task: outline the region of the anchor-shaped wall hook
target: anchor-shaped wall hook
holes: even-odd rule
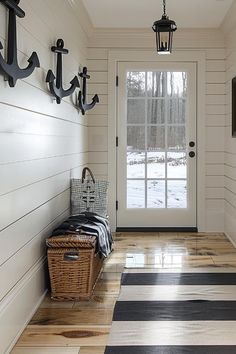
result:
[[[82,78],[83,82],[82,93],[80,90],[78,97],[78,105],[82,113],[82,115],[84,115],[86,111],[90,110],[97,104],[95,103],[99,103],[99,98],[97,94],[96,93],[92,99],[92,103],[88,104],[87,104],[86,100],[87,92],[87,80],[90,79],[90,75],[87,74],[87,67],[84,67],[82,73],[79,73],[79,76]]]
[[[53,52],[57,54],[57,76],[55,77],[52,71],[53,70],[49,70],[47,74],[46,80],[49,84],[50,91],[56,98],[57,105],[58,104],[60,104],[62,98],[68,96],[72,95],[76,88],[80,86],[79,81],[77,76],[75,76],[71,82],[70,81],[71,86],[68,90],[64,90],[62,86],[62,54],[68,54],[69,52],[68,50],[64,48],[64,42],[62,39],[58,39],[56,44],[58,45],[56,46],[51,47],[52,52]],[[56,85],[55,82],[55,78],[56,80]]]
[[[18,5],[21,0],[0,0],[1,3],[6,6],[9,10],[8,35],[7,61],[6,62],[0,52],[0,70],[7,78],[10,87],[14,87],[18,79],[25,78],[31,75],[35,68],[40,66],[39,60],[36,52],[33,52],[28,60],[29,64],[27,68],[21,69],[18,64],[17,55],[17,41],[16,20],[16,16],[23,18],[25,17],[25,13]],[[4,48],[0,41],[0,50]]]

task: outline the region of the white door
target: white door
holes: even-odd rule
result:
[[[117,156],[117,227],[133,228],[164,227],[178,228],[196,227],[196,139],[196,67],[194,63],[139,63],[123,62],[118,65],[119,84],[118,89],[117,126],[118,137]]]

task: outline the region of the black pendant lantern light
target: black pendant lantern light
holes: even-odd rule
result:
[[[177,27],[175,21],[169,19],[169,18],[166,14],[166,0],[163,0],[163,14],[161,19],[154,22],[153,26],[152,27],[153,30],[156,34],[156,42],[157,50],[158,54],[170,54],[172,50],[172,48],[173,32],[177,30]]]

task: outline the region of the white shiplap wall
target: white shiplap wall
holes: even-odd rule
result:
[[[88,131],[86,119],[81,116],[73,105],[76,97],[64,99],[61,105],[57,105],[48,92],[45,80],[47,70],[51,68],[55,71],[56,65],[56,56],[49,50],[58,38],[63,38],[70,53],[64,57],[64,83],[68,86],[73,76],[78,74],[79,66],[86,64],[87,52],[87,38],[69,2],[64,0],[43,0],[39,1],[21,0],[20,5],[26,13],[26,18],[17,20],[18,30],[18,47],[19,63],[24,68],[27,64],[27,59],[33,51],[37,51],[42,67],[36,70],[31,77],[18,82],[15,88],[10,88],[0,75],[0,339],[0,353],[7,353],[17,337],[23,329],[45,292],[46,287],[45,276],[45,239],[50,233],[69,213],[70,193],[70,177],[80,175],[82,166],[88,162]],[[0,5],[0,41],[6,46],[7,12],[4,6]]]
[[[206,230],[211,231],[223,231],[224,227],[224,141],[225,119],[225,48],[223,34],[217,30],[188,30],[182,31],[178,30],[174,37],[175,50],[184,50],[205,52],[206,58],[206,71],[205,75],[206,85],[206,104],[205,131],[197,133],[206,135],[206,188],[205,192],[206,206]],[[99,178],[107,178],[108,171],[107,156],[108,144],[107,146],[108,122],[108,55],[110,50],[155,50],[153,34],[139,31],[102,31],[96,31],[96,34],[90,38],[88,51],[88,66],[92,80],[90,87],[90,94],[98,93],[102,103],[89,114],[89,162],[91,167]]]
[[[231,88],[231,79],[236,76],[236,44],[235,40],[236,32],[236,3],[234,2],[222,26],[222,30],[225,32],[226,55],[226,116],[225,139],[225,231],[234,243],[236,246],[236,139],[232,137],[231,131],[232,127],[231,118],[232,111],[231,107],[232,101],[231,97],[232,93]]]

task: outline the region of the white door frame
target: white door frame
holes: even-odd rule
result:
[[[116,149],[117,123],[117,95],[116,78],[118,70],[118,62],[153,62],[158,63],[158,61],[163,62],[163,57],[158,55],[156,52],[144,51],[121,51],[113,50],[109,52],[108,63],[108,170],[109,192],[109,215],[112,231],[116,231],[116,205],[117,183],[117,153]],[[197,225],[199,232],[204,232],[206,227],[205,212],[206,207],[205,202],[205,52],[201,51],[175,51],[173,54],[164,57],[166,62],[190,62],[196,64],[197,76],[197,161]]]

